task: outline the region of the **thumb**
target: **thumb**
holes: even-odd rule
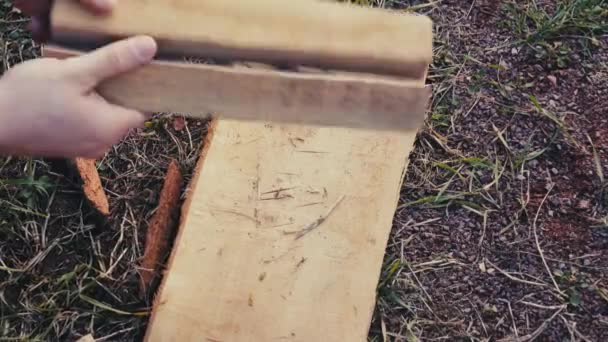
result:
[[[87,88],[92,88],[104,80],[118,75],[131,70],[148,63],[153,59],[157,51],[157,45],[153,38],[146,36],[137,36],[109,44],[94,51],[76,58],[71,61],[72,71],[78,79],[82,81]]]

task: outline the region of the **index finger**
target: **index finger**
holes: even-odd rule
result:
[[[51,0],[13,0],[13,5],[24,13],[31,16],[35,16],[46,15],[50,12],[51,4]]]

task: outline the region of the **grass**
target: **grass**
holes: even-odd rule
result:
[[[600,45],[596,37],[608,33],[608,8],[605,0],[567,0],[556,2],[555,8],[548,9],[542,7],[535,1],[524,2],[523,5],[518,3],[509,3],[505,6],[508,14],[513,17],[505,24],[513,29],[515,34],[520,36],[522,43],[533,44],[556,40],[567,37],[583,38],[590,41],[596,45]]]

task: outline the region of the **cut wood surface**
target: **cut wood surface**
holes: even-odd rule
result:
[[[426,17],[330,1],[304,0],[267,0],[245,1],[207,0],[140,0],[118,1],[112,14],[108,16],[98,16],[88,12],[74,0],[56,0],[51,16],[51,27],[54,40],[79,44],[102,44],[118,38],[140,34],[150,35],[158,39],[161,54],[181,56],[200,56],[231,60],[236,59],[264,62],[274,64],[298,64],[330,68],[405,76],[411,78],[419,78],[432,59],[432,22]]]
[[[374,305],[375,290],[408,156],[415,138],[415,130],[401,133],[285,125],[219,120],[213,134],[187,209],[184,213],[181,228],[147,333],[146,341],[365,341]]]
[[[158,275],[161,264],[169,252],[170,240],[177,227],[179,219],[180,197],[182,183],[183,181],[179,166],[175,160],[172,160],[169,165],[159,197],[159,202],[156,211],[151,219],[146,233],[145,248],[141,263],[140,275],[141,279],[141,291],[144,295],[148,294],[152,283]]]
[[[93,335],[89,334],[87,335],[86,335],[77,340],[76,342],[95,342]]]
[[[259,68],[233,67],[156,61],[148,65],[105,82],[98,89],[99,93],[111,102],[147,112],[175,112],[193,116],[205,116],[212,113],[232,119],[280,122],[294,124],[298,123],[322,126],[335,126],[392,130],[407,130],[419,128],[424,120],[424,111],[430,95],[430,88],[417,86],[414,81],[356,75],[284,72]],[[44,48],[46,56],[61,58],[81,55],[79,51],[47,44]]]

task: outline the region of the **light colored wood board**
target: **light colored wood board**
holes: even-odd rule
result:
[[[97,16],[88,12],[74,0],[57,0],[52,11],[51,24],[53,39],[62,42],[102,44],[114,39],[139,34],[146,34],[158,38],[161,54],[184,56],[201,56],[225,59],[240,59],[260,62],[297,64],[377,73],[396,74],[419,79],[432,59],[432,21],[427,17],[382,9],[351,5],[329,1],[305,0],[258,0],[254,1],[196,0],[140,0],[118,1],[111,16]]]
[[[95,342],[93,335],[89,334],[87,335],[86,335],[77,340],[76,342]]]
[[[146,341],[365,341],[375,302],[375,291],[408,157],[415,139],[415,131],[385,132],[327,127],[322,128],[227,120],[218,120],[186,209],[179,233],[147,333]],[[326,220],[306,234],[296,234],[329,212]]]
[[[109,80],[99,86],[98,92],[110,102],[147,112],[175,112],[198,117],[212,113],[232,119],[297,124],[390,130],[403,130],[418,129],[423,122],[425,109],[431,94],[430,87],[418,86],[414,80],[396,80],[384,78],[326,74],[283,72],[265,69],[155,61],[151,64]],[[44,49],[45,56],[60,58],[79,56],[80,52],[48,44]]]

